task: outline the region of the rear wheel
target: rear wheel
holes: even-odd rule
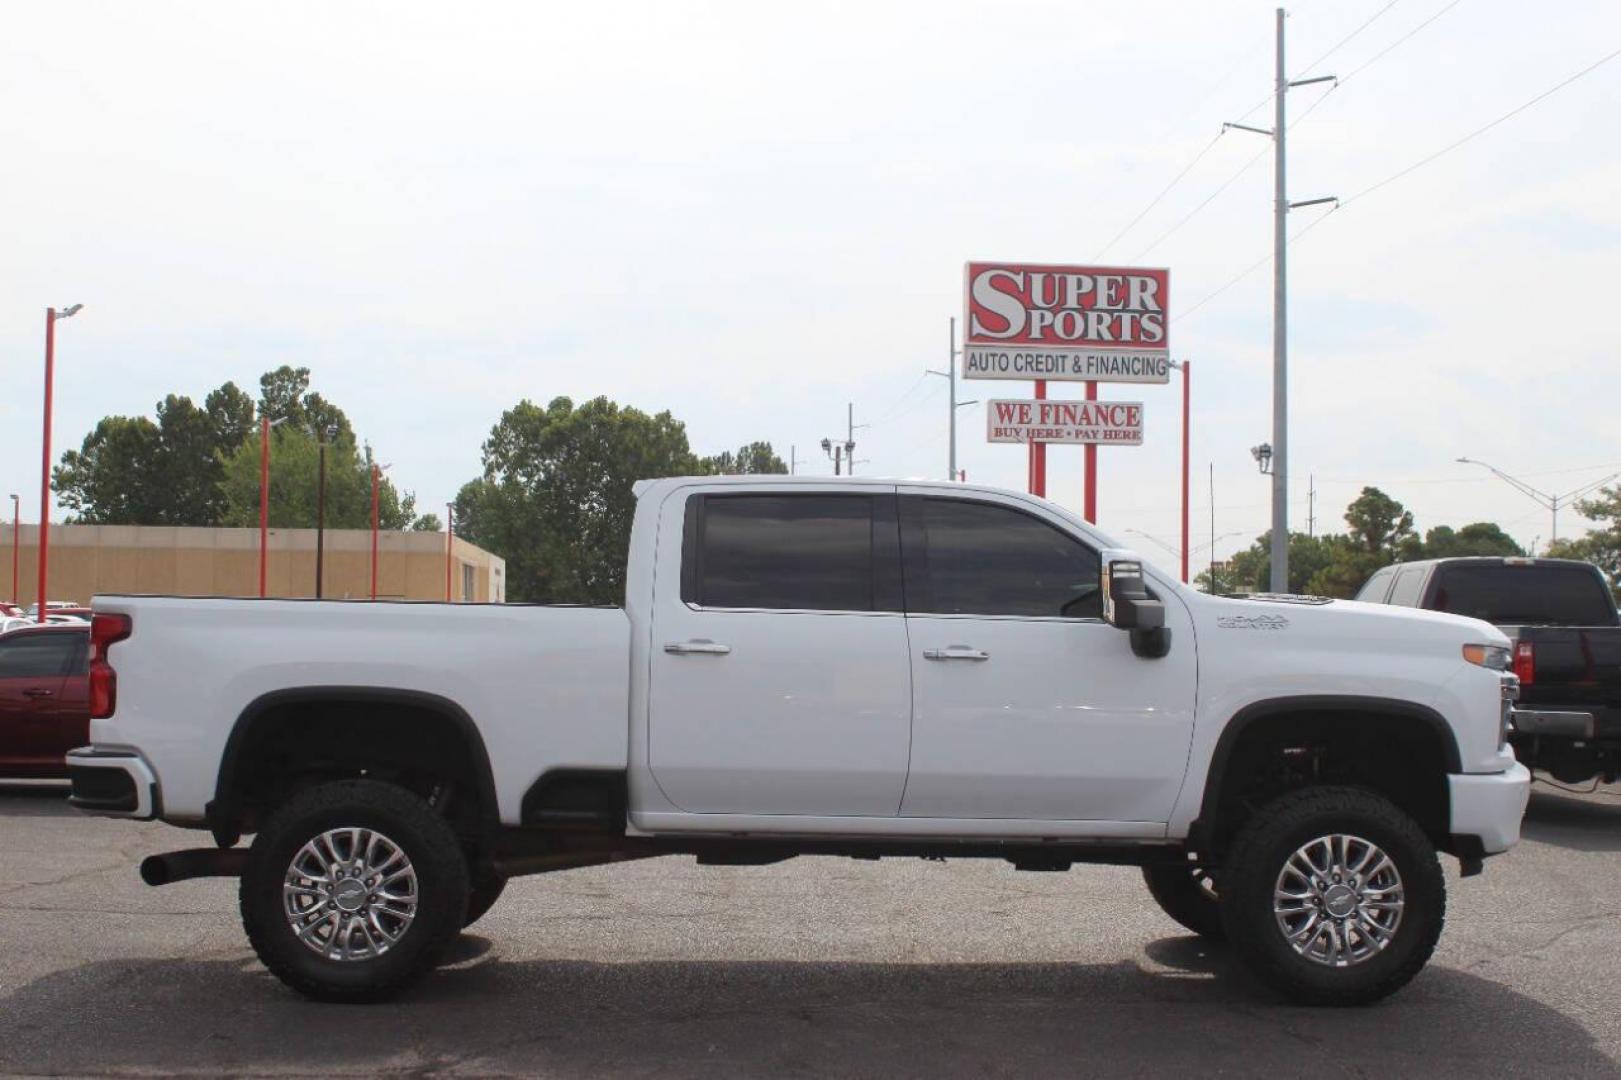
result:
[[[375,1001],[390,998],[431,969],[462,927],[469,891],[467,868],[454,831],[425,801],[403,788],[371,780],[346,780],[304,789],[272,813],[254,840],[240,884],[240,910],[251,944],[268,970],[305,996],[328,1001]]]
[[[1220,900],[1215,888],[1214,876],[1210,870],[1196,862],[1143,866],[1144,880],[1151,895],[1166,914],[1185,928],[1209,940],[1225,940],[1225,931],[1221,916]]]
[[[1377,1001],[1405,985],[1425,966],[1438,940],[1445,915],[1445,884],[1434,848],[1416,822],[1385,798],[1357,788],[1328,787],[1303,790],[1280,798],[1257,811],[1235,839],[1222,874],[1222,914],[1226,930],[1240,960],[1261,981],[1296,1004],[1353,1005]]]

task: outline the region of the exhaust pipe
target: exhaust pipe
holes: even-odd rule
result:
[[[149,856],[140,863],[139,872],[143,881],[150,886],[160,886],[183,880],[204,877],[238,877],[242,874],[248,853],[247,849],[197,848]]]

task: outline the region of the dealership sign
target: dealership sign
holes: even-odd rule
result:
[[[963,372],[964,378],[1149,383],[1168,383],[1170,367],[1167,332],[1168,270],[981,262],[969,262],[965,274],[965,329]]]
[[[1143,405],[1139,402],[1118,402],[1029,399],[1027,400],[988,400],[986,412],[988,441],[995,443],[1049,443],[1141,445],[1143,439]]]

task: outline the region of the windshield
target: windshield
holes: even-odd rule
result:
[[[1615,626],[1617,621],[1615,606],[1599,575],[1584,566],[1482,564],[1450,566],[1441,570],[1432,608],[1504,625]]]

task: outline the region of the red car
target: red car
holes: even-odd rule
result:
[[[0,636],[0,777],[66,777],[65,753],[89,742],[88,663],[89,625],[48,624],[17,629]]]

